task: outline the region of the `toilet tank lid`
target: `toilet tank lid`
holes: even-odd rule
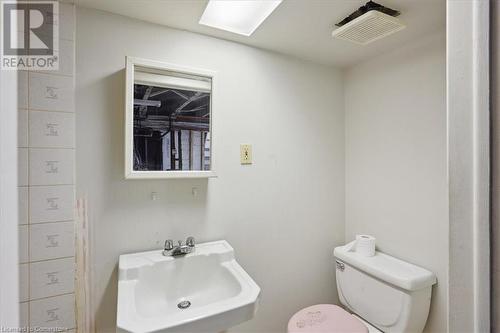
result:
[[[436,278],[433,273],[423,268],[388,255],[378,251],[371,257],[365,257],[355,252],[353,242],[346,245],[334,248],[334,256],[344,262],[360,270],[381,280],[406,290],[413,291],[423,289],[436,283]]]

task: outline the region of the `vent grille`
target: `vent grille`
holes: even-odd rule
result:
[[[365,45],[372,42],[401,30],[406,27],[399,19],[377,11],[376,10],[372,10],[337,29],[333,31],[332,36],[339,39],[353,42],[357,44]]]

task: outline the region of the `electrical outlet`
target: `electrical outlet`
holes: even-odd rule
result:
[[[241,144],[240,147],[240,161],[242,165],[248,164],[252,164],[252,146],[248,144]]]

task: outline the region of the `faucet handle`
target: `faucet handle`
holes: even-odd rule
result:
[[[195,247],[195,238],[193,237],[188,237],[186,240],[186,245],[190,247]]]
[[[173,240],[169,239],[167,239],[164,244],[164,250],[168,250],[168,251],[173,249],[174,245],[173,247]]]

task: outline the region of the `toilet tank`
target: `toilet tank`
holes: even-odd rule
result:
[[[412,333],[421,333],[427,320],[431,299],[431,293],[432,285],[436,283],[436,278],[433,273],[425,269],[398,259],[378,251],[371,257],[362,256],[354,251],[353,242],[346,245],[335,248],[334,253],[336,264],[336,280],[340,302],[352,312],[379,329],[387,333],[399,332]]]

